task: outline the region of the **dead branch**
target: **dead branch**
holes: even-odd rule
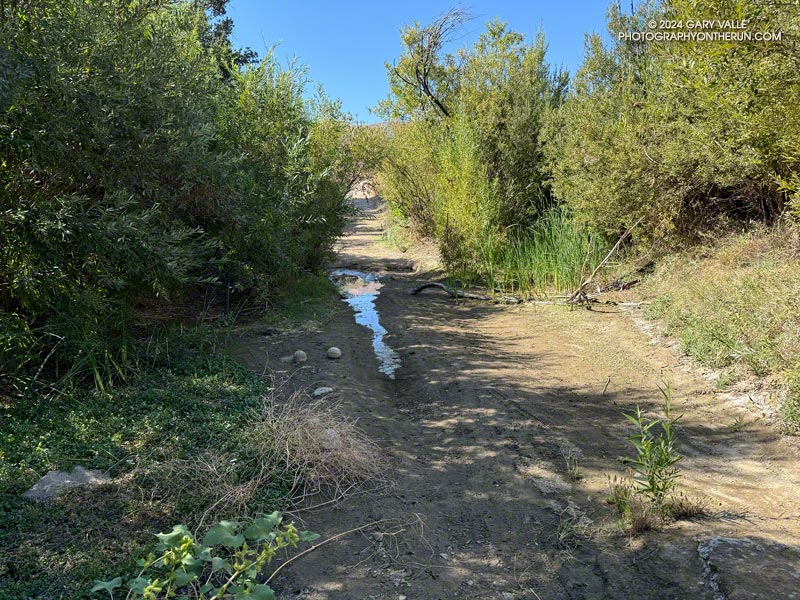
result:
[[[449,295],[453,298],[460,298],[482,300],[492,300],[491,296],[477,294],[455,289],[438,282],[426,282],[409,291],[409,295],[416,295],[426,289],[432,288],[436,288],[444,290]]]
[[[567,303],[574,303],[587,302],[588,300],[584,290],[593,280],[595,276],[622,244],[624,240],[628,238],[635,227],[640,224],[644,217],[640,217],[635,224],[626,230],[607,254],[590,275],[568,299]]]
[[[449,117],[450,113],[440,97],[435,80],[435,73],[440,67],[441,54],[445,46],[454,39],[457,31],[472,18],[467,11],[460,8],[452,8],[437,17],[429,24],[420,30],[416,38],[409,43],[408,48],[409,55],[413,68],[413,76],[403,74],[396,65],[393,69],[394,73],[403,83],[416,91],[420,96],[428,99],[444,117]]]
[[[295,555],[285,561],[273,571],[271,575],[266,579],[265,583],[267,584],[285,567],[296,560],[322,546],[346,536],[383,523],[392,521],[392,519],[381,519],[353,529],[339,533],[318,543]]]

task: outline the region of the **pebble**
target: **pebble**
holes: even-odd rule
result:
[[[341,357],[342,356],[342,352],[341,351],[338,347],[333,346],[329,348],[328,347],[327,354],[328,358],[333,359],[337,359]]]
[[[321,397],[330,393],[335,390],[331,387],[319,387],[312,392],[312,396],[315,398]]]
[[[293,354],[293,362],[296,363],[305,363],[307,360],[307,354],[302,350],[296,350]]]

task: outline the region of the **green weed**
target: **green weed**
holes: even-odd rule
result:
[[[573,454],[569,454],[564,457],[568,475],[572,481],[578,481],[583,478],[583,474],[579,466],[577,458]]]
[[[749,421],[743,416],[739,414],[732,422],[726,426],[728,430],[732,432],[737,433],[743,430],[751,424],[751,421]]]
[[[663,398],[663,417],[652,419],[645,419],[638,407],[635,415],[623,415],[636,427],[637,432],[628,438],[636,450],[636,458],[624,460],[633,470],[637,493],[647,496],[651,502],[657,506],[661,506],[666,498],[674,489],[680,474],[676,466],[682,457],[677,451],[674,425],[679,421],[681,417],[671,417],[671,388],[668,383],[659,388]]]
[[[786,432],[800,431],[796,424],[800,419],[798,384],[793,382],[800,367],[800,322],[797,317],[800,306],[797,283],[800,278],[800,262],[793,256],[792,233],[783,227],[727,237],[712,246],[665,258],[645,285],[655,297],[645,316],[664,320],[667,334],[678,337],[683,350],[702,364],[724,369],[717,383],[717,389],[723,389],[747,374],[780,377],[786,384],[787,394],[781,413]]]
[[[105,581],[96,579],[90,592],[107,593],[113,600],[115,591],[126,600],[158,600],[170,598],[181,598],[185,600],[218,600],[238,598],[247,598],[251,600],[275,600],[275,593],[269,585],[259,580],[275,556],[296,547],[299,542],[311,542],[320,536],[307,531],[298,531],[293,523],[283,524],[282,513],[275,512],[249,521],[222,521],[209,528],[200,542],[184,525],[175,525],[169,533],[157,533],[158,543],[152,553],[137,561],[138,575],[127,580],[120,577]]]
[[[130,557],[147,551],[151,534],[177,520],[196,524],[209,506],[185,478],[169,478],[174,465],[187,464],[211,449],[233,457],[243,452],[239,433],[251,414],[262,406],[265,385],[257,376],[227,359],[194,356],[132,379],[127,386],[59,394],[43,406],[35,402],[2,404],[0,424],[0,588],[10,597],[55,597],[86,598],[92,580],[105,576],[109,568],[124,570],[130,567]],[[70,468],[76,464],[109,472],[116,480],[110,485],[69,491],[47,503],[34,503],[22,498],[21,493],[47,471]],[[265,485],[259,498],[253,503],[253,510],[273,510],[285,503],[289,488],[277,479]],[[212,490],[216,482],[207,472],[201,489]],[[161,488],[154,488],[151,478],[163,474]],[[48,564],[44,572],[35,565]],[[244,467],[240,476],[248,477]]]

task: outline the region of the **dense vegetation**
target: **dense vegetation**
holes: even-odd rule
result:
[[[637,222],[632,239],[646,249],[671,247],[752,220],[772,223],[797,206],[800,127],[795,106],[800,92],[797,66],[800,54],[795,41],[800,15],[790,7],[757,2],[691,2],[664,0],[656,3],[641,3],[628,15],[613,3],[608,12],[609,40],[598,34],[587,36],[584,63],[569,83],[566,74],[549,66],[545,58],[546,42],[541,34],[532,44],[497,21],[490,22],[474,46],[447,53],[446,48],[468,16],[455,9],[426,26],[415,24],[402,31],[404,53],[387,67],[392,94],[379,108],[394,121],[380,175],[381,190],[397,212],[412,222],[420,232],[438,239],[445,262],[453,270],[525,287],[554,283],[549,267],[530,267],[528,277],[519,277],[519,249],[538,245],[530,227],[543,222],[562,222],[550,217],[552,210],[568,214],[578,237],[583,237],[585,250],[557,256],[561,268],[573,274],[554,287],[574,286],[582,269],[595,261],[607,244]],[[782,42],[638,42],[618,38],[618,32],[648,31],[647,21],[713,19],[722,14],[748,21],[749,32],[782,32]]]
[[[470,16],[454,9],[425,26],[415,23],[402,31],[403,54],[386,68],[392,93],[378,108],[390,121],[377,182],[398,223],[436,239],[448,271],[464,280],[482,280],[493,290],[539,293],[574,289],[624,232],[631,234],[624,249],[634,269],[674,252],[699,246],[707,256],[714,241],[764,225],[777,228],[768,238],[774,250],[743,257],[726,272],[719,269],[725,258],[708,269],[662,268],[652,290],[661,290],[655,314],[669,317],[670,328],[699,360],[718,366],[737,366],[755,374],[781,373],[789,388],[783,415],[798,422],[797,296],[795,238],[800,211],[800,45],[800,13],[794,5],[747,0],[662,0],[636,3],[627,12],[614,2],[608,9],[608,36],[587,34],[584,61],[572,78],[548,65],[542,34],[531,43],[498,21],[491,21],[473,47],[451,50]],[[635,41],[619,33],[655,31],[649,23],[721,19],[745,21],[747,34],[780,33],[780,40]],[[753,248],[753,243],[725,242],[727,248]],[[662,264],[681,265],[687,261],[683,255]],[[716,287],[710,273],[724,282]]]
[[[259,61],[252,51],[233,50],[230,42],[231,22],[224,16],[225,2],[154,0],[84,2],[80,0],[3,2],[0,29],[0,146],[2,150],[0,230],[0,371],[4,390],[12,397],[29,393],[35,383],[56,378],[93,376],[99,386],[126,373],[135,361],[137,339],[148,336],[157,315],[173,312],[175,303],[250,295],[267,299],[289,280],[320,267],[346,216],[345,195],[358,172],[357,153],[344,150],[357,142],[338,104],[320,94],[307,101],[305,71],[298,66],[281,67],[270,51]]]
[[[318,490],[328,483],[312,469],[333,457],[303,446],[303,461],[286,462],[295,432],[320,436],[302,414],[277,410],[274,395],[262,379],[226,358],[218,345],[220,331],[197,325],[216,317],[216,328],[229,324],[245,301],[268,306],[273,317],[307,319],[323,304],[336,301],[330,284],[318,274],[348,214],[345,196],[362,169],[359,133],[333,100],[308,93],[304,68],[280,66],[270,50],[259,60],[253,51],[232,48],[224,0],[21,0],[0,3],[0,562],[0,595],[4,598],[89,598],[93,580],[133,573],[134,559],[148,554],[159,533],[180,522],[201,532],[217,518],[248,519],[289,505],[293,486],[306,483]],[[48,471],[76,466],[106,471],[114,483],[68,492],[47,503],[31,502],[20,495]],[[332,414],[323,427],[339,427]]]
[[[48,408],[37,402],[8,414],[0,429],[0,589],[4,598],[100,597],[89,593],[93,581],[133,570],[135,561],[152,547],[153,535],[179,522],[197,527],[205,511],[252,475],[252,459],[241,424],[263,405],[264,383],[254,374],[230,362],[184,355],[168,368],[158,368],[132,380],[129,386],[59,396]],[[51,502],[31,502],[20,495],[42,475],[52,469],[70,470],[76,463],[106,471],[117,479],[112,485],[66,493]],[[250,512],[270,511],[285,504],[289,488],[277,480],[259,488],[247,504]],[[210,452],[239,458],[242,469],[212,471],[226,466],[212,459]],[[238,508],[222,507],[222,514],[229,518]]]
[[[630,16],[611,5],[608,28],[615,41],[608,46],[598,35],[588,37],[585,61],[575,76],[571,92],[553,120],[548,146],[555,197],[569,206],[583,222],[612,235],[644,216],[643,224],[636,235],[652,242],[695,239],[729,221],[742,222],[750,219],[774,223],[787,207],[797,209],[800,125],[795,107],[800,94],[798,33],[800,13],[788,4],[721,0],[693,2],[666,0],[653,4],[644,3]],[[722,15],[747,21],[747,32],[782,32],[783,42],[653,42],[648,44],[616,40],[616,32],[647,31],[647,21],[715,19]]]
[[[444,48],[468,16],[454,9],[426,27],[416,24],[403,30],[404,53],[395,64],[387,65],[392,94],[379,108],[382,114],[397,121],[388,134],[378,184],[396,213],[408,218],[420,233],[437,238],[445,265],[464,278],[479,274],[491,278],[502,264],[502,281],[492,282],[526,290],[532,283],[568,287],[579,277],[584,257],[601,252],[604,241],[587,235],[573,235],[572,227],[556,227],[567,223],[558,210],[553,210],[541,135],[546,117],[562,103],[567,85],[567,73],[551,70],[545,59],[545,42],[542,35],[530,44],[499,21],[491,21],[473,47],[444,55]],[[528,252],[531,246],[556,249],[556,255],[540,262]],[[549,246],[543,239],[566,234],[567,238]],[[577,267],[573,257],[558,256],[562,246],[567,254],[578,252]],[[543,267],[533,275],[524,271],[533,263]],[[555,225],[542,231],[542,223]]]

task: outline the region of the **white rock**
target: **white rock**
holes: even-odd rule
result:
[[[327,350],[327,354],[328,358],[333,359],[337,359],[341,357],[342,356],[342,352],[341,351],[338,347],[332,346]]]
[[[110,480],[108,476],[100,471],[94,470],[87,470],[79,466],[75,466],[70,473],[63,471],[51,471],[41,478],[28,490],[22,495],[26,498],[34,500],[42,500],[56,496],[62,489],[77,487],[85,485],[95,485],[104,483]]]
[[[305,363],[307,360],[307,354],[302,350],[298,350],[293,353],[293,362],[296,363]]]
[[[338,431],[334,429],[325,429],[322,438],[322,446],[325,450],[330,451],[339,450],[342,446],[342,442],[341,437]]]
[[[332,387],[320,387],[318,388],[317,388],[312,392],[312,396],[315,398],[321,397],[330,393],[334,391]]]

